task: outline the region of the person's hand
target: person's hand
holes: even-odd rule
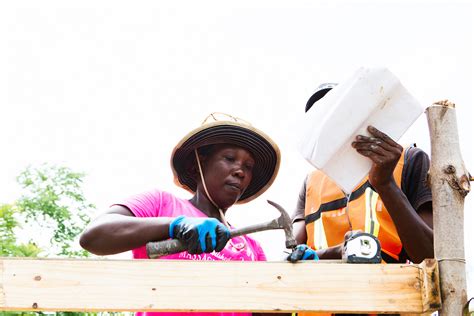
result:
[[[376,188],[385,186],[386,185],[393,181],[393,172],[403,151],[403,147],[393,140],[387,135],[372,126],[368,126],[368,131],[372,136],[370,137],[358,135],[352,145],[357,151],[359,153],[364,156],[369,158],[373,163],[369,175],[369,183]]]
[[[351,231],[347,231],[344,236],[344,242],[339,245],[340,246],[341,258],[344,258],[346,255],[346,245],[348,240],[353,236],[359,233],[362,233],[362,230],[349,230]]]
[[[192,254],[200,254],[204,252],[209,253],[213,251],[222,251],[230,238],[230,230],[215,218],[199,218],[179,216],[170,223],[169,230],[169,237],[178,239],[187,246],[187,251]]]
[[[287,258],[287,260],[293,263],[294,263],[301,260],[319,260],[319,258],[315,250],[311,249],[308,245],[304,244],[299,244],[294,248],[292,252]]]

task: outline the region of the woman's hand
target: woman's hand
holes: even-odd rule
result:
[[[358,135],[352,145],[360,154],[370,159],[373,163],[369,175],[369,182],[375,189],[386,186],[393,181],[393,172],[400,158],[403,151],[403,147],[394,141],[387,135],[372,126],[368,126],[368,131],[373,137]]]
[[[230,230],[215,218],[200,218],[179,216],[170,223],[169,230],[169,234],[171,238],[175,238],[181,241],[187,247],[187,251],[192,254],[200,254],[204,252],[209,253],[213,251],[222,251],[230,238]]]

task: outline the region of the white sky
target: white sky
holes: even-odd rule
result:
[[[174,187],[169,162],[171,150],[179,139],[211,112],[221,111],[245,118],[274,138],[282,150],[281,171],[272,188],[251,204],[232,208],[228,216],[236,227],[264,221],[278,216],[264,200],[274,199],[292,213],[303,177],[311,168],[296,151],[298,123],[304,113],[304,104],[319,83],[339,81],[359,67],[377,65],[388,67],[424,106],[446,97],[456,103],[461,145],[464,161],[473,174],[474,162],[472,145],[473,99],[473,6],[467,2],[409,2],[397,3],[361,2],[353,4],[336,1],[321,2],[299,1],[298,5],[283,2],[241,1],[237,3],[201,1],[182,1],[167,5],[153,1],[108,3],[95,1],[70,2],[57,1],[3,2],[0,6],[0,142],[2,150],[0,169],[0,202],[10,202],[19,196],[15,178],[27,165],[47,162],[65,165],[88,174],[85,185],[86,196],[102,210],[122,197],[156,187],[187,197],[187,193]],[[473,194],[466,199],[466,249],[468,260],[470,292],[474,291]],[[402,144],[415,142],[429,154],[429,135],[424,114],[401,139]],[[283,232],[267,232],[253,235],[263,243],[270,258],[279,259],[284,243]]]

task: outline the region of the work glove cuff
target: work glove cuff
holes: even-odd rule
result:
[[[177,217],[173,220],[172,220],[169,226],[169,237],[172,238],[177,238],[175,237],[175,233],[174,231],[177,225],[178,225],[186,218],[184,217],[186,216],[182,215]]]

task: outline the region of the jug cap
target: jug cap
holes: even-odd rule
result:
[[[309,99],[306,104],[305,111],[306,112],[319,100],[325,96],[327,92],[328,92],[338,84],[336,83],[322,83],[324,84],[320,84],[316,90]]]

